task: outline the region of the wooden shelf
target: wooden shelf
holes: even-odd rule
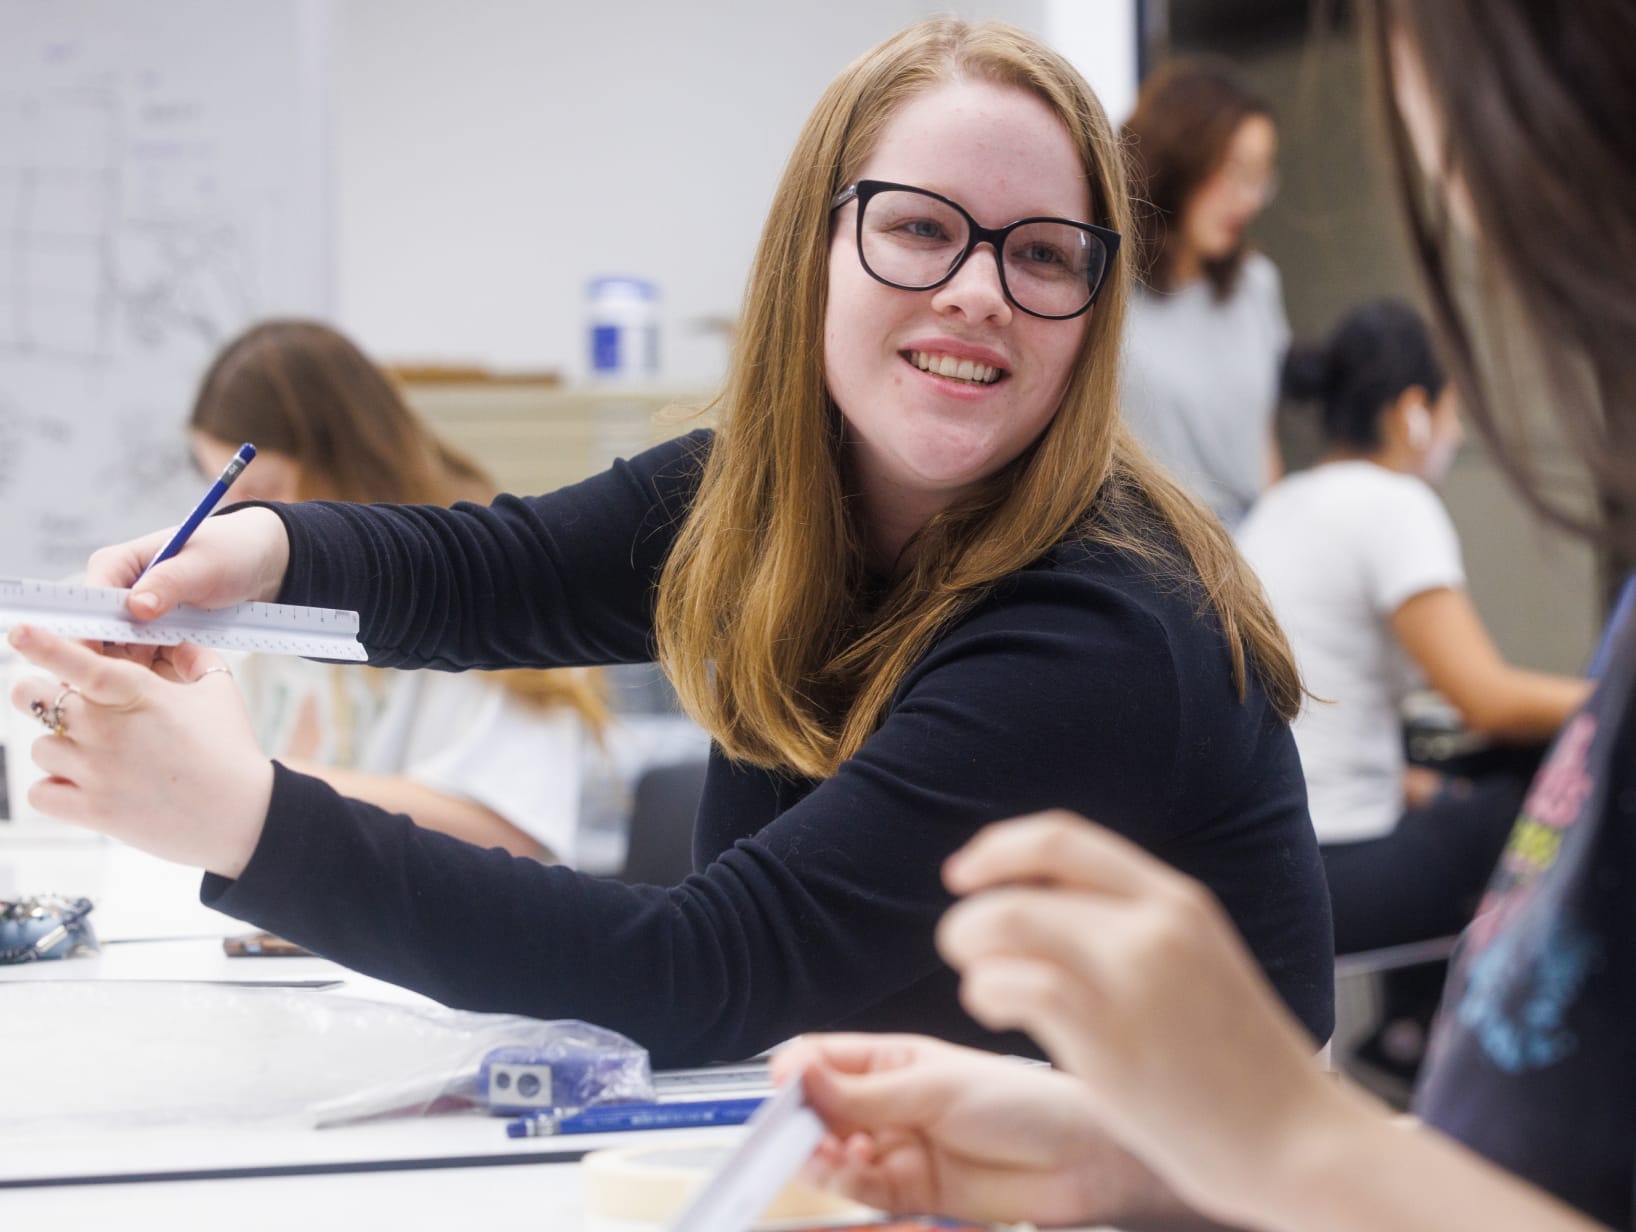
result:
[[[543,383],[482,381],[419,383],[407,379],[400,384],[411,406],[450,442],[466,450],[491,471],[502,490],[523,494],[553,490],[601,470],[617,457],[628,456],[668,438],[710,424],[711,416],[698,414],[710,396],[697,390],[614,386],[567,386]]]

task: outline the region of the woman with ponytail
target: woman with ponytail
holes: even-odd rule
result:
[[[1462,439],[1457,389],[1443,375],[1426,322],[1404,302],[1383,299],[1349,311],[1323,345],[1293,348],[1285,367],[1285,394],[1320,407],[1325,451],[1317,465],[1287,477],[1265,494],[1239,532],[1240,545],[1261,579],[1313,696],[1293,725],[1331,890],[1339,954],[1446,935],[1467,923],[1512,823],[1532,769],[1532,757],[1475,779],[1445,780],[1404,763],[1403,704],[1408,693],[1429,683],[1456,709],[1465,728],[1499,743],[1538,750],[1586,697],[1588,682],[1517,668],[1502,658],[1468,596],[1456,530],[1435,491]]]

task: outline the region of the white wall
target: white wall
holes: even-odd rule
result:
[[[936,10],[1007,20],[1058,42],[1099,89],[1107,78],[1109,112],[1123,115],[1135,74],[1132,0],[1001,0],[951,4],[927,0],[829,0],[813,5],[733,0],[629,0],[569,5],[526,0],[338,0],[336,11],[337,322],[384,360],[478,361],[499,367],[583,370],[583,286],[594,274],[631,273],[655,279],[662,289],[663,380],[676,385],[706,384],[718,376],[726,353],[721,337],[698,332],[697,321],[735,315],[754,243],[775,183],[798,129],[824,86],[846,62],[898,27]],[[1086,22],[1092,10],[1109,15],[1106,28]]]
[[[1076,67],[1096,91],[1114,125],[1120,124],[1133,112],[1138,88],[1137,0],[1045,0],[1041,34]]]

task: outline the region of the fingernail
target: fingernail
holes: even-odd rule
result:
[[[132,606],[150,612],[156,611],[159,605],[158,599],[150,592],[142,592],[133,596],[131,602]]]
[[[9,644],[15,647],[21,647],[25,641],[25,629],[21,626],[14,626],[9,631],[7,636]]]

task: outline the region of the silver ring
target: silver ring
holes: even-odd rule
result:
[[[217,665],[207,669],[194,679],[192,683],[198,683],[211,674],[219,673],[228,675],[230,679],[234,679],[234,674],[231,668],[224,665]]]
[[[30,712],[51,733],[58,736],[66,736],[67,724],[62,709],[64,703],[70,695],[80,695],[80,691],[74,685],[66,684],[48,708],[44,702],[37,700],[30,704]]]

